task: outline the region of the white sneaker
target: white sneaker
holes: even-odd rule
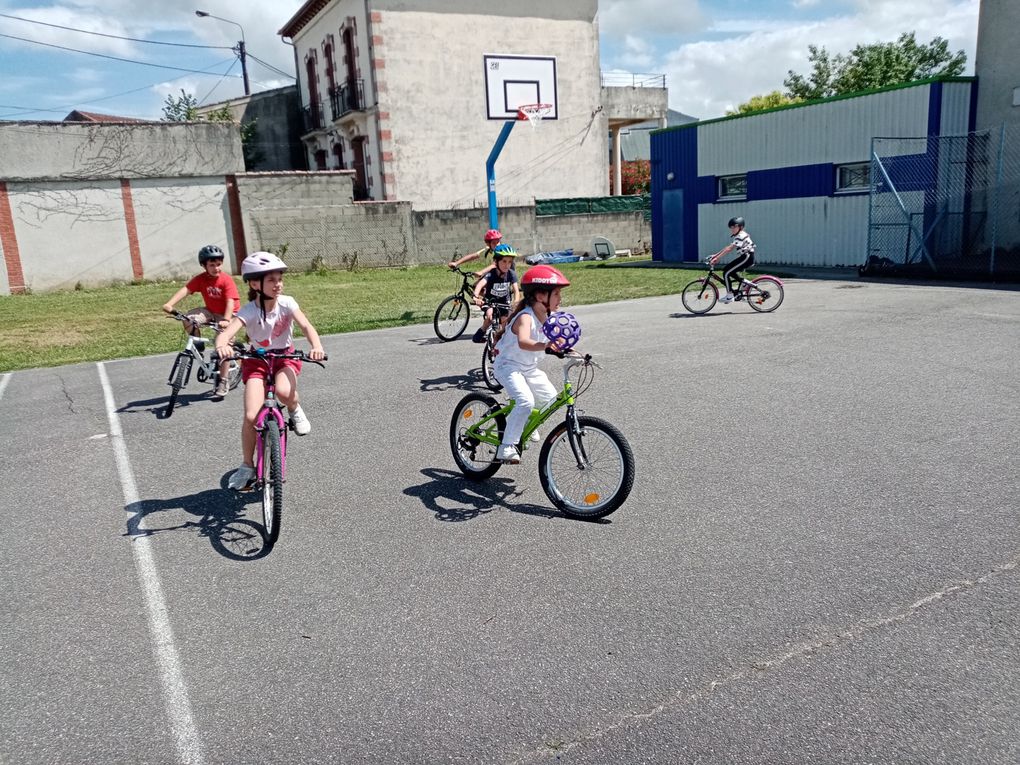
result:
[[[733,302],[734,297],[731,293],[727,292],[722,296],[720,297],[719,302],[726,304]]]
[[[254,481],[256,476],[254,468],[246,465],[240,465],[231,476],[228,482],[228,487],[233,490],[240,491],[244,489]]]
[[[295,433],[300,436],[306,435],[310,432],[311,428],[310,422],[299,405],[299,406],[290,412],[290,417]]]
[[[497,448],[496,460],[508,464],[519,464],[521,460],[520,454],[516,446],[502,444]]]
[[[534,442],[539,442],[541,439],[539,431],[536,429],[529,438],[529,441]]]

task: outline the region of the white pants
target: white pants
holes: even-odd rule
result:
[[[544,372],[537,368],[525,372],[518,369],[509,369],[496,366],[493,371],[496,378],[504,387],[509,397],[515,401],[515,405],[507,418],[506,428],[502,440],[503,445],[517,445],[532,410],[536,408],[541,408],[555,398],[558,392]]]

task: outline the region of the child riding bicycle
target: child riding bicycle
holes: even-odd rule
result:
[[[230,275],[222,271],[224,256],[222,249],[215,245],[206,245],[198,252],[198,260],[204,271],[187,282],[185,286],[178,290],[161,309],[168,314],[174,315],[175,305],[190,294],[201,293],[204,301],[204,307],[193,309],[185,313],[188,320],[185,324],[187,331],[193,336],[197,337],[201,335],[199,327],[206,323],[218,323],[221,328],[227,326],[240,302],[238,290]],[[226,396],[228,389],[229,361],[224,359],[219,368],[219,382],[214,392],[214,397],[220,399]]]
[[[241,269],[242,277],[249,286],[249,302],[240,309],[216,340],[216,350],[222,359],[233,357],[232,339],[243,327],[254,349],[289,351],[293,350],[293,324],[298,324],[311,346],[310,359],[322,360],[325,356],[318,333],[292,297],[282,294],[283,276],[287,265],[273,253],[255,252],[244,259]],[[255,420],[265,398],[264,369],[268,363],[275,380],[277,398],[288,408],[293,429],[300,436],[309,434],[311,426],[299,403],[297,378],[301,370],[301,362],[296,359],[280,358],[246,359],[242,359],[242,379],[245,383],[244,400],[244,418],[242,426],[242,464],[230,477],[228,484],[231,489],[242,490],[254,480]]]
[[[735,249],[738,253],[737,257],[725,266],[723,273],[723,277],[727,292],[719,300],[723,303],[729,303],[740,298],[739,288],[740,282],[738,271],[749,269],[754,263],[755,244],[744,228],[745,222],[743,217],[738,216],[730,219],[728,224],[733,241],[721,250],[709,257],[709,262],[714,265],[723,255]]]
[[[545,373],[538,368],[538,360],[552,346],[542,329],[546,320],[560,305],[562,288],[570,285],[570,281],[556,268],[546,265],[537,265],[525,272],[521,279],[523,298],[506,322],[507,329],[497,344],[497,354],[492,371],[516,404],[507,417],[504,432],[495,459],[508,464],[520,464],[521,456],[517,446],[532,409],[541,408],[556,397],[557,391]]]
[[[501,231],[494,229],[490,229],[484,234],[485,247],[475,252],[467,254],[458,259],[449,262],[448,267],[453,270],[463,264],[480,258],[484,260],[493,255],[502,238]],[[494,264],[490,264],[481,270],[475,273],[476,278],[480,278],[486,273],[490,271],[494,268]]]
[[[480,307],[488,303],[489,307],[485,309],[483,325],[474,334],[472,340],[476,343],[483,343],[486,332],[494,319],[494,311],[498,308],[500,324],[504,324],[511,305],[520,301],[520,293],[517,276],[512,266],[517,253],[510,244],[499,244],[493,250],[494,268],[486,273],[477,283],[474,290],[474,303]]]

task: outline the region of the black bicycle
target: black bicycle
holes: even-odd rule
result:
[[[501,391],[503,387],[494,375],[492,369],[496,354],[495,350],[498,336],[502,327],[502,320],[509,315],[510,307],[507,303],[491,303],[487,302],[482,305],[483,312],[491,307],[493,313],[491,322],[485,333],[484,345],[481,366],[483,380],[488,388],[495,392]]]
[[[469,321],[474,298],[473,285],[477,278],[473,272],[456,267],[451,269],[461,276],[461,284],[459,290],[442,301],[436,311],[434,318],[434,329],[437,336],[442,340],[447,342],[454,340],[464,333]]]

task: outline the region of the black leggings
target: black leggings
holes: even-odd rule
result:
[[[725,266],[723,273],[723,277],[727,290],[734,294],[736,291],[733,287],[733,282],[737,276],[738,271],[750,268],[754,263],[754,253],[743,253]],[[737,280],[737,285],[739,288],[739,280]]]

